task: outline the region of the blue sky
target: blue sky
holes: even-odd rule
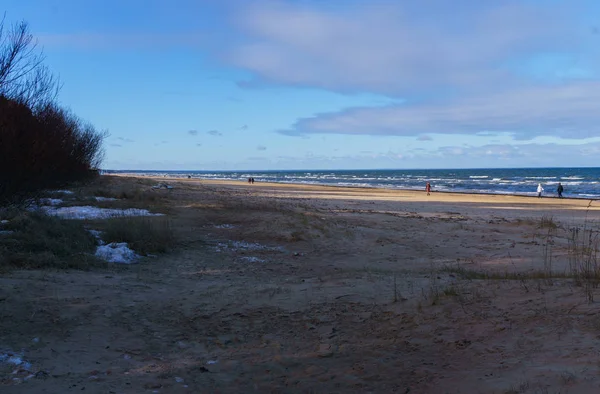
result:
[[[423,168],[553,166],[596,166],[600,146],[600,3],[592,1],[524,0],[420,0],[272,1],[250,0],[2,0],[8,23],[26,19],[44,51],[48,66],[63,80],[60,102],[108,133],[105,169],[161,169],[165,170]]]

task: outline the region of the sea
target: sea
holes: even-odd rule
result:
[[[586,168],[515,168],[493,169],[459,169],[395,170],[391,169],[377,170],[309,170],[271,171],[147,171],[103,170],[102,173],[134,174],[138,176],[161,176],[218,180],[234,180],[245,181],[252,176],[256,182],[266,182],[376,188],[393,189],[424,190],[426,182],[431,182],[432,191],[451,192],[520,195],[531,196],[536,194],[537,184],[542,184],[545,196],[556,196],[556,189],[559,182],[564,186],[563,197],[587,199],[600,199],[600,168]]]

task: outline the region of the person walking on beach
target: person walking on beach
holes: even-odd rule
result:
[[[542,192],[543,194],[544,189],[541,184],[542,183],[539,183],[537,189],[538,198],[541,198],[542,196]]]
[[[428,196],[430,195],[431,187],[430,182],[427,182],[426,185],[426,191]]]
[[[562,194],[564,190],[564,189],[561,183],[559,181],[557,189],[557,193],[559,198],[563,198]]]

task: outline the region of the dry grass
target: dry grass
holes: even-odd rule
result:
[[[106,220],[101,223],[101,228],[103,231],[103,240],[108,243],[113,242],[127,242],[132,249],[141,254],[145,255],[155,253],[164,253],[170,251],[176,245],[176,241],[170,219],[162,217],[120,217]]]
[[[0,236],[0,267],[7,268],[24,268],[28,269],[45,268],[72,268],[85,269],[101,263],[93,256],[96,244],[95,238],[86,230],[81,222],[61,219],[49,216],[39,212],[20,212],[11,214],[10,222],[3,227],[4,230],[13,231],[13,233]]]

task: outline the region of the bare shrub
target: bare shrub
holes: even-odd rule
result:
[[[61,187],[73,182],[85,180],[96,175],[103,158],[102,145],[107,133],[99,132],[91,125],[82,121],[71,112],[54,104],[58,83],[43,64],[44,56],[39,52],[26,22],[21,22],[7,28],[3,18],[0,22],[0,206],[22,201],[46,188]]]

